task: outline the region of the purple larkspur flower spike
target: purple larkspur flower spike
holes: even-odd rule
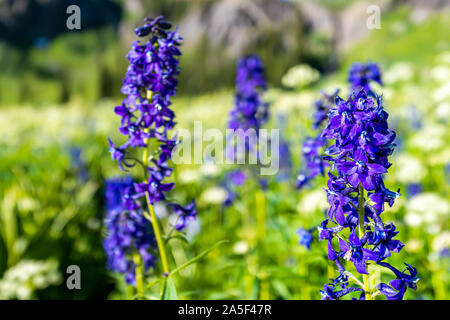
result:
[[[122,118],[119,132],[127,137],[127,141],[121,146],[116,146],[109,138],[110,150],[113,159],[118,161],[121,170],[134,166],[137,160],[132,158],[129,149],[136,148],[148,148],[151,140],[155,141],[151,146],[158,145],[150,160],[145,158],[143,164],[147,166],[147,181],[134,184],[133,200],[148,196],[150,205],[166,199],[166,193],[175,187],[173,183],[168,183],[164,180],[171,175],[172,171],[168,164],[174,149],[179,141],[175,138],[169,138],[168,133],[175,125],[175,114],[171,107],[171,98],[176,94],[178,82],[177,78],[180,72],[179,61],[181,54],[180,47],[183,39],[176,29],[171,31],[171,23],[160,16],[154,19],[146,18],[143,26],[136,28],[135,33],[140,37],[148,37],[147,42],[135,41],[127,55],[129,62],[121,91],[126,97],[120,105],[115,107],[114,112]],[[195,201],[190,203],[195,205]]]
[[[318,228],[320,240],[327,240],[328,258],[336,263],[341,274],[321,291],[323,299],[337,299],[356,291],[362,291],[360,298],[371,298],[372,292],[365,292],[366,288],[349,289],[345,281],[340,280],[345,277],[341,261],[350,261],[358,274],[367,274],[367,263],[372,262],[391,270],[398,277],[389,284],[381,283],[375,288],[389,299],[402,299],[407,288],[415,289],[418,279],[416,269],[409,265],[407,267],[409,274],[399,271],[384,261],[393,253],[397,253],[405,246],[398,240],[394,239],[398,232],[392,222],[385,224],[381,217],[386,202],[391,206],[400,195],[399,190],[395,192],[388,190],[384,183],[384,176],[391,165],[388,160],[395,146],[396,133],[388,128],[388,115],[384,109],[382,99],[365,87],[369,80],[377,81],[379,77],[377,69],[371,65],[369,71],[356,64],[350,73],[364,69],[360,74],[354,75],[352,85],[359,90],[353,92],[347,100],[337,97],[328,112],[328,121],[320,136],[329,142],[323,158],[329,163],[327,190],[327,199],[330,205],[328,216]]]
[[[107,267],[113,271],[125,274],[125,279],[128,284],[135,285],[135,264],[132,256],[136,251],[140,254],[146,271],[155,264],[156,258],[148,250],[154,246],[154,237],[151,231],[151,226],[149,221],[143,216],[141,207],[137,201],[132,200],[133,206],[129,202],[134,193],[133,180],[130,176],[125,178],[115,178],[107,180],[105,186],[105,200],[107,213],[105,220],[105,224],[107,231],[107,237],[104,239],[103,244],[107,259]]]

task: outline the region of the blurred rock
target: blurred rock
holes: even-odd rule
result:
[[[180,23],[180,30],[185,39],[186,46],[197,46],[202,39],[206,39],[211,45],[223,48],[233,57],[241,55],[256,43],[265,41],[266,31],[270,30],[271,34],[276,34],[280,37],[283,47],[288,48],[297,44],[295,34],[302,26],[302,19],[300,11],[296,5],[290,2],[267,0],[250,0],[246,1],[230,0],[203,3],[192,8]]]
[[[413,23],[419,24],[425,21],[433,11],[450,10],[450,1],[446,0],[432,0],[422,1],[414,0],[410,0],[405,2],[412,7],[412,10],[410,18]]]
[[[335,34],[336,28],[336,18],[334,14],[327,9],[316,2],[312,1],[299,1],[299,7],[302,13],[302,16],[306,24],[308,29],[325,35],[331,37]]]
[[[382,1],[373,2],[365,1],[358,1],[347,7],[338,13],[337,17],[336,40],[335,42],[338,50],[341,51],[348,49],[352,44],[361,40],[371,31],[366,25],[369,15],[367,12],[367,8],[371,5],[375,5],[379,6],[381,10],[381,14],[389,10],[393,7],[393,1],[389,0]]]

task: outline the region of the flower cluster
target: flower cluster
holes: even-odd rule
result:
[[[223,206],[229,206],[233,203],[237,196],[236,186],[237,187],[242,186],[247,178],[247,176],[245,172],[240,170],[235,170],[228,172],[225,176],[223,181],[222,184],[227,193],[227,195],[224,201],[223,202]]]
[[[132,178],[128,177],[123,179],[115,178],[106,181],[105,190],[105,200],[107,212],[105,220],[105,225],[108,231],[108,234],[103,243],[107,259],[108,268],[113,271],[125,274],[125,279],[128,284],[135,284],[135,272],[136,266],[132,256],[138,252],[142,258],[145,272],[153,265],[156,259],[149,251],[154,245],[154,237],[151,231],[151,226],[149,221],[144,218],[140,205],[128,196],[133,193],[134,188]]]
[[[367,64],[356,62],[351,65],[348,76],[348,80],[351,85],[351,91],[356,92],[363,90],[369,95],[374,96],[374,92],[370,89],[370,82],[374,81],[382,85],[381,74],[379,67],[376,63],[367,63]]]
[[[304,168],[298,173],[296,187],[301,190],[304,187],[319,174],[324,175],[327,164],[328,163],[321,158],[322,149],[326,146],[327,140],[320,136],[320,130],[315,137],[307,137],[303,144],[303,156],[305,164]],[[337,89],[332,95],[329,95],[324,92],[321,92],[322,98],[317,100],[314,105],[316,109],[314,116],[313,128],[316,130],[321,129],[328,118],[327,115],[329,110],[338,91]]]
[[[297,235],[299,236],[299,240],[298,244],[303,246],[307,249],[310,250],[311,248],[311,244],[313,241],[313,234],[312,234],[315,229],[316,228],[314,228],[307,230],[303,228],[299,228],[297,231]]]
[[[174,184],[163,181],[172,174],[172,170],[168,165],[172,152],[178,143],[176,139],[169,138],[168,133],[175,125],[175,114],[170,108],[172,96],[176,95],[177,83],[177,77],[180,72],[179,64],[180,48],[182,38],[177,31],[169,31],[172,25],[161,17],[153,19],[146,19],[146,24],[136,29],[135,33],[140,37],[149,36],[148,40],[144,45],[139,41],[134,42],[127,56],[130,64],[125,75],[121,92],[127,96],[120,106],[115,107],[114,111],[121,117],[121,125],[119,131],[128,138],[124,145],[117,146],[109,139],[111,156],[119,162],[119,167],[124,170],[135,165],[137,160],[132,157],[130,150],[136,148],[144,148],[144,158],[142,163],[146,172],[146,181],[139,183],[135,183],[132,198],[137,199],[146,196],[150,205],[166,199],[165,193],[173,189]],[[185,222],[196,216],[195,202],[191,202],[188,206],[182,207],[177,204],[169,204],[180,218],[176,228],[180,230],[185,226]],[[151,141],[158,146],[154,153],[149,157],[147,153]]]
[[[370,260],[393,271],[398,276],[396,280],[391,281],[391,286],[379,284],[376,288],[389,299],[401,299],[407,287],[415,289],[418,280],[415,269],[408,265],[409,275],[398,271],[384,261],[393,252],[398,253],[404,245],[393,238],[398,234],[393,223],[385,224],[381,218],[385,202],[391,205],[400,194],[386,189],[383,180],[383,175],[391,165],[388,161],[388,157],[394,150],[395,132],[389,129],[387,121],[388,115],[384,110],[381,97],[371,98],[364,89],[352,94],[346,101],[339,97],[335,98],[335,104],[328,112],[329,121],[321,136],[333,142],[326,150],[324,159],[330,163],[329,178],[326,191],[330,207],[327,218],[319,228],[319,240],[328,240],[328,258],[337,264],[340,274],[332,283],[326,285],[322,295],[324,299],[335,299],[354,291],[362,291],[361,298],[369,298],[368,288],[348,287],[348,272],[344,269],[341,260],[351,261],[359,274],[367,274],[367,264]]]
[[[268,104],[263,99],[263,94],[267,87],[264,75],[264,66],[260,58],[254,54],[240,59],[237,64],[235,107],[231,110],[228,124],[228,128],[234,130],[242,129],[242,135],[247,130],[255,130],[258,136],[259,130],[268,120]],[[236,148],[234,144],[226,144],[233,146],[227,150],[227,155],[233,159],[236,153]],[[246,152],[255,147],[247,141],[245,143]],[[245,139],[238,134],[238,139]]]
[[[307,137],[303,145],[303,155],[305,162],[305,168],[298,173],[296,186],[299,190],[308,185],[310,181],[320,174],[324,175],[324,170],[327,166],[327,162],[323,160],[321,156],[322,150],[327,145],[327,139],[321,136],[321,131],[328,117],[329,110],[333,104],[335,98],[340,90],[336,90],[333,94],[329,95],[321,90],[322,98],[315,102],[316,111],[313,117],[314,120],[313,125],[313,130],[319,130],[319,133],[314,137]],[[357,92],[363,90],[369,95],[375,97],[375,94],[370,87],[370,83],[374,81],[382,85],[380,67],[374,63],[369,63],[365,64],[357,62],[350,67],[348,78],[352,91]]]
[[[265,103],[262,96],[267,87],[264,75],[264,66],[260,58],[254,54],[243,58],[238,61],[237,66],[235,104],[235,108],[231,110],[228,126],[231,129],[258,129],[268,120],[268,104]]]
[[[324,171],[327,164],[320,156],[321,154],[321,150],[326,142],[326,140],[319,136],[315,137],[307,137],[303,144],[303,157],[305,161],[305,168],[298,173],[297,180],[297,188],[300,189],[307,185],[313,178],[320,174],[324,175]]]

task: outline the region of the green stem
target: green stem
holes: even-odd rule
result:
[[[363,236],[365,231],[364,228],[364,222],[365,218],[364,209],[364,205],[365,201],[364,196],[364,190],[363,186],[359,183],[359,196],[358,198],[359,224],[358,228],[360,240]],[[367,274],[363,274],[364,289],[366,298],[366,300],[371,300],[370,290],[369,285],[369,278]]]
[[[161,258],[164,273],[167,275],[169,274],[169,268],[166,251],[165,252],[164,244],[161,233],[161,229],[160,229],[158,221],[155,214],[153,205],[151,205],[148,192],[146,194],[147,204],[151,219],[149,220],[152,224],[154,232]]]
[[[153,205],[152,205],[150,200],[149,193],[145,192],[148,210],[151,216],[149,216],[145,212],[144,216],[151,222],[154,232],[158,248],[160,253],[164,274],[169,275],[169,267],[167,259],[167,255],[165,250],[160,227],[157,218],[155,214]],[[143,152],[143,157],[142,161],[145,168],[148,166],[148,139],[145,139],[145,142],[147,145]],[[147,96],[148,100],[150,101],[152,96],[151,91],[148,91]]]
[[[255,204],[257,223],[257,237],[258,245],[260,245],[264,239],[265,238],[266,226],[266,209],[265,196],[263,191],[262,190],[258,190],[255,195]]]
[[[358,218],[359,224],[358,229],[360,238],[363,236],[364,232],[364,200],[364,189],[362,185],[360,183],[359,185],[359,191],[358,204],[359,220]]]
[[[250,189],[250,171],[246,169],[246,174],[247,178],[242,187],[242,199],[244,206],[243,206],[242,229],[242,236],[243,240],[247,243],[248,249],[245,254],[246,266],[248,273],[245,274],[244,278],[245,288],[245,292],[247,299],[251,299],[253,289],[254,285],[254,277],[250,271],[254,264],[249,254],[251,250],[252,245],[251,224],[251,201],[249,189]]]
[[[144,270],[143,265],[142,259],[139,253],[135,252],[133,256],[133,258],[135,265],[135,271],[136,287],[138,299],[142,298],[144,296],[143,275]]]
[[[256,222],[257,226],[256,239],[258,251],[258,269],[261,269],[261,263],[262,259],[261,254],[263,250],[263,242],[265,238],[266,230],[266,203],[265,196],[264,192],[260,189],[258,189],[255,194],[255,200]],[[260,271],[260,300],[268,300],[270,297],[269,285],[265,276],[267,275],[261,276],[261,270]]]

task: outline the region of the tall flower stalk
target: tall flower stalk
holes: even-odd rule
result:
[[[230,111],[228,128],[233,130],[233,135],[227,137],[227,139],[233,139],[237,136],[237,144],[233,141],[227,144],[227,148],[226,153],[228,158],[234,159],[239,157],[250,160],[251,155],[256,155],[256,160],[258,163],[259,159],[257,140],[248,139],[248,135],[255,134],[257,139],[259,136],[259,131],[269,118],[268,105],[263,99],[263,95],[267,88],[264,72],[264,65],[260,58],[256,55],[250,55],[240,59],[237,64],[236,88],[234,108]],[[241,173],[243,177],[249,177],[252,173],[249,166],[246,166],[248,173]],[[244,150],[240,150],[237,145],[244,144]],[[241,181],[240,185],[244,182],[245,178]],[[234,176],[237,176],[235,171]]]
[[[237,145],[244,145],[244,150],[238,148],[234,142],[227,143],[226,156],[232,159],[238,158],[250,161],[255,160],[259,164],[259,149],[257,143],[259,135],[259,131],[269,118],[268,105],[263,99],[263,95],[267,88],[264,72],[265,72],[263,63],[257,55],[250,55],[240,59],[237,64],[236,88],[234,108],[230,111],[228,128],[233,130],[233,135],[226,138],[231,139],[237,138]],[[265,195],[262,188],[257,187],[258,183],[254,183],[250,176],[256,177],[254,170],[255,168],[247,165],[244,172],[239,175],[234,173],[235,178],[241,176],[245,179],[239,179],[240,184],[244,184],[244,196],[246,203],[243,214],[243,223],[245,232],[251,232],[253,227],[252,220],[252,213],[255,213],[253,217],[256,222],[256,243],[259,247],[265,237],[266,229],[266,204]],[[260,279],[260,297],[267,299],[268,295],[267,284],[264,279]],[[255,266],[249,265],[249,269],[259,269],[260,259],[259,256]],[[234,194],[230,193],[227,203],[230,204],[234,198]],[[254,276],[249,275],[249,283],[253,283]],[[254,241],[253,236],[246,239],[249,243]],[[255,140],[247,138],[254,134]],[[249,196],[254,193],[254,202]],[[236,180],[231,176],[232,181]],[[252,259],[249,259],[251,265]],[[251,206],[253,201],[254,207]]]
[[[321,292],[323,299],[338,299],[352,292],[360,292],[360,298],[368,300],[379,294],[385,295],[387,299],[402,299],[407,288],[415,289],[418,279],[416,269],[407,264],[408,274],[400,271],[384,261],[393,253],[398,253],[405,245],[394,238],[398,233],[393,223],[385,224],[381,217],[386,202],[391,206],[400,194],[389,190],[385,187],[383,176],[391,165],[388,160],[394,149],[395,132],[389,129],[387,121],[388,115],[384,110],[381,97],[371,98],[363,87],[361,90],[352,94],[346,101],[338,96],[328,114],[328,123],[321,136],[333,142],[326,150],[324,159],[330,163],[326,193],[330,207],[328,215],[319,228],[319,239],[328,241],[328,258],[335,263],[339,271],[339,276],[331,281]],[[377,284],[374,289],[369,286],[368,264],[375,264],[390,269],[397,277],[388,285],[383,283]],[[363,276],[362,282],[343,265],[345,261],[351,262],[358,273]],[[350,287],[349,282],[355,282],[358,286]]]
[[[154,210],[154,204],[161,201],[166,201],[166,193],[174,188],[174,183],[165,182],[171,175],[173,169],[168,165],[172,152],[178,143],[177,139],[169,138],[169,132],[175,125],[175,114],[171,108],[171,97],[175,95],[178,83],[180,48],[182,38],[176,29],[170,32],[171,24],[160,17],[153,19],[146,19],[144,25],[134,31],[140,38],[147,37],[147,42],[134,41],[127,56],[129,63],[121,91],[126,97],[121,104],[114,109],[115,113],[121,117],[121,125],[118,131],[127,137],[127,141],[121,146],[117,146],[109,139],[111,155],[113,159],[118,161],[120,169],[124,171],[138,164],[143,170],[143,182],[134,183],[131,187],[125,189],[122,195],[122,201],[125,212],[137,212],[141,214],[151,223],[164,275],[168,275],[170,271],[168,256],[163,239],[163,232]],[[172,227],[178,230],[182,230],[188,221],[194,219],[196,215],[195,201],[184,207],[176,203],[168,202],[167,204],[178,217],[176,223]],[[144,253],[139,249],[134,261],[136,266],[143,259]],[[142,274],[137,274],[144,268],[136,268],[136,279],[142,280]],[[106,251],[110,255],[114,248]],[[137,238],[133,238],[129,241],[135,242]],[[124,219],[130,219],[129,213]],[[138,290],[142,284],[137,283]],[[112,229],[115,225],[111,225],[108,229]]]
[[[238,61],[237,65],[236,88],[234,108],[230,111],[228,128],[235,130],[241,129],[245,131],[250,129],[255,131],[258,136],[259,130],[268,120],[269,114],[268,109],[268,105],[263,99],[263,95],[267,87],[264,74],[264,66],[260,58],[255,55],[251,55],[242,58]],[[251,145],[249,141],[246,145],[246,152],[253,150],[257,146]],[[234,156],[236,151],[234,149],[229,151],[229,156]]]

